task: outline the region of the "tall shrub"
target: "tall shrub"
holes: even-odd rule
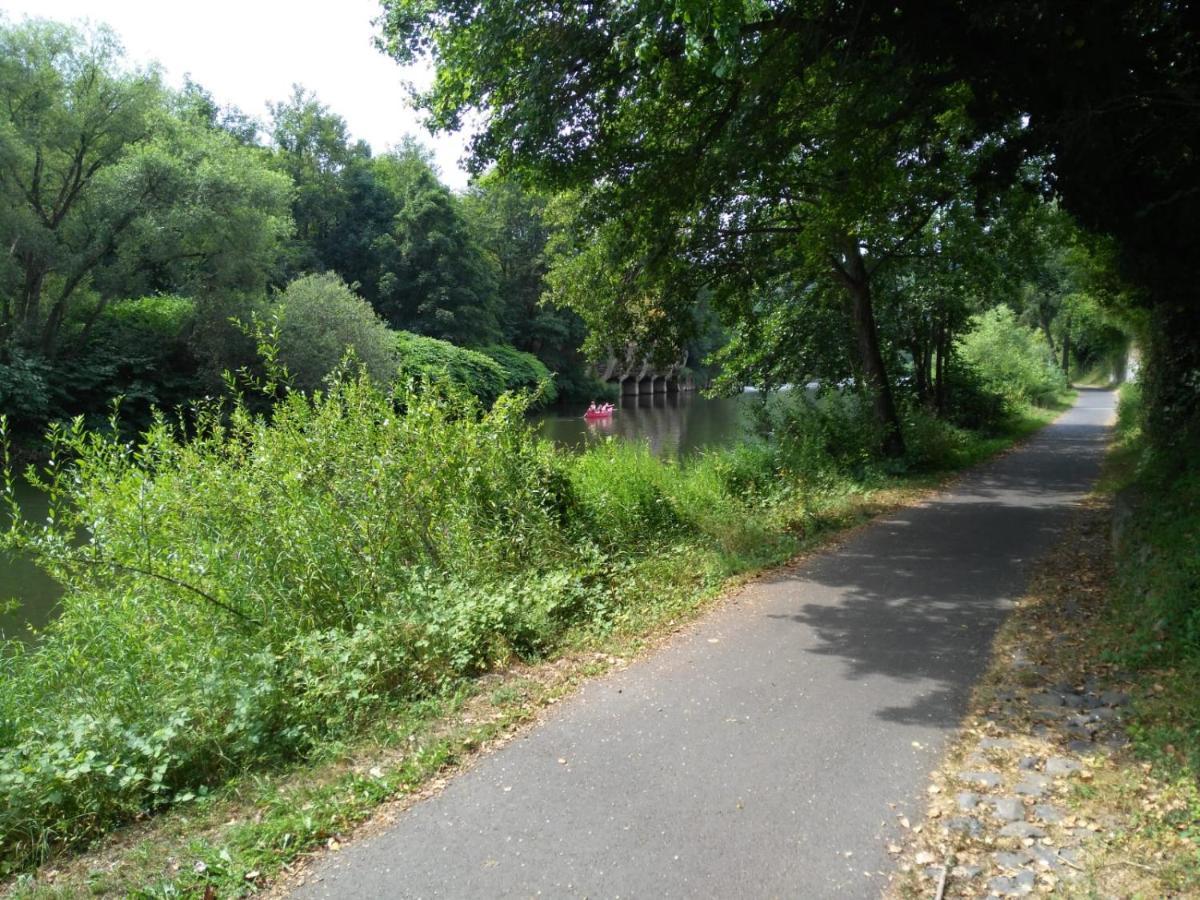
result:
[[[1003,396],[1011,404],[1027,403],[1047,405],[1068,386],[1066,378],[1057,366],[1044,337],[1032,328],[1019,323],[1013,310],[1001,304],[973,318],[971,329],[960,338],[957,347],[961,359],[978,374],[986,389]]]
[[[494,360],[480,352],[456,346],[448,342],[401,331],[394,333],[393,339],[398,353],[401,373],[404,378],[425,380],[436,385],[453,386],[465,390],[487,404],[493,403],[506,388],[505,370]]]
[[[511,652],[534,652],[582,607],[598,568],[591,556],[574,549],[563,524],[566,483],[549,445],[538,441],[524,419],[525,398],[507,394],[487,410],[472,398],[449,399],[434,389],[393,394],[364,377],[332,381],[321,394],[287,393],[265,419],[240,404],[229,410],[210,409],[186,429],[159,418],[137,444],[75,424],[49,432],[50,457],[40,478],[53,510],[48,521],[17,519],[0,544],[32,555],[64,588],[60,615],[33,648],[0,647],[0,867],[24,864],[50,847],[79,841],[142,812],[183,800],[245,767],[304,755],[322,736],[353,724],[384,703],[403,702]]]
[[[506,390],[516,390],[531,391],[537,394],[537,405],[549,405],[557,399],[558,391],[553,374],[536,356],[505,345],[491,345],[482,349],[482,353],[500,365],[504,373]]]
[[[296,386],[309,391],[318,388],[350,350],[371,376],[383,385],[395,380],[399,363],[394,334],[366,301],[359,297],[334,273],[306,275],[291,282],[279,296],[276,309],[279,320],[279,359],[287,366]]]

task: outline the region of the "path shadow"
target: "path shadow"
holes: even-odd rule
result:
[[[808,626],[818,642],[808,652],[843,658],[848,681],[881,675],[898,681],[928,681],[933,687],[909,705],[883,707],[875,714],[891,722],[952,727],[959,722],[969,691],[986,668],[991,642],[1010,605],[1023,591],[1029,564],[1049,549],[1069,517],[1072,506],[1086,494],[1097,475],[1109,431],[1099,410],[1078,415],[1045,431],[1017,453],[998,459],[968,474],[950,493],[884,518],[845,544],[837,553],[819,557],[799,571],[776,576],[774,581],[796,581],[833,590],[798,590],[800,596],[814,598],[792,613],[770,617]]]

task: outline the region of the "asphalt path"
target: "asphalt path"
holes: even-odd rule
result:
[[[586,686],[539,725],[453,780],[443,793],[404,812],[392,827],[324,859],[294,895],[299,898],[652,897],[875,897],[883,890],[892,867],[885,848],[903,813],[917,821],[928,776],[963,714],[971,687],[983,672],[993,634],[1025,583],[1027,565],[1046,550],[1096,478],[1113,416],[1113,393],[1085,389],[1075,406],[1019,449],[981,466],[927,501],[883,517],[835,548],[757,582],[649,657]]]

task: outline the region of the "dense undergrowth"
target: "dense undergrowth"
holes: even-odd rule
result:
[[[1182,437],[1165,449],[1146,440],[1143,430],[1145,413],[1140,386],[1131,383],[1122,387],[1118,426],[1119,444],[1115,460],[1116,477],[1123,494],[1123,512],[1117,551],[1118,580],[1115,587],[1112,614],[1119,638],[1115,642],[1117,660],[1123,665],[1143,673],[1153,684],[1139,710],[1140,716],[1132,731],[1141,752],[1183,772],[1193,779],[1200,778],[1200,464],[1195,455],[1195,443]]]
[[[0,791],[0,873],[21,871],[59,849],[83,845],[115,826],[165,808],[197,801],[233,776],[295,764],[360,731],[366,724],[455,691],[470,677],[510,661],[543,659],[577,634],[636,627],[659,602],[678,602],[676,581],[690,597],[733,573],[788,557],[835,497],[871,490],[899,476],[964,466],[1011,440],[1012,428],[983,437],[909,409],[910,457],[884,464],[873,452],[879,441],[855,397],[836,395],[816,401],[799,392],[762,410],[758,440],[677,462],[658,460],[643,446],[610,441],[579,455],[564,454],[538,438],[525,418],[528,397],[506,393],[489,409],[465,393],[448,395],[423,384],[385,392],[365,376],[346,376],[317,393],[286,392],[267,419],[239,403],[196,411],[183,427],[160,417],[137,443],[75,423],[49,432],[50,459],[35,476],[52,500],[47,524],[16,518],[4,543],[36,557],[66,588],[60,615],[32,646],[7,642],[0,659]]]

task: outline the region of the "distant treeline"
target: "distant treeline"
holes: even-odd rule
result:
[[[37,434],[48,422],[77,415],[100,419],[119,395],[126,420],[140,426],[153,406],[170,409],[223,389],[222,372],[256,364],[251,322],[280,320],[281,350],[299,383],[315,389],[349,346],[368,368],[454,378],[486,400],[515,385],[529,386],[553,372],[555,385],[544,397],[589,398],[601,393],[578,350],[586,329],[575,313],[542,305],[547,200],[495,177],[483,177],[462,197],[441,183],[426,151],[411,142],[379,156],[349,137],[345,121],[299,87],[261,123],[218,102],[196,82],[171,90],[155,68],[130,68],[113,33],[32,20],[0,26],[0,241],[0,407],[18,431]]]

